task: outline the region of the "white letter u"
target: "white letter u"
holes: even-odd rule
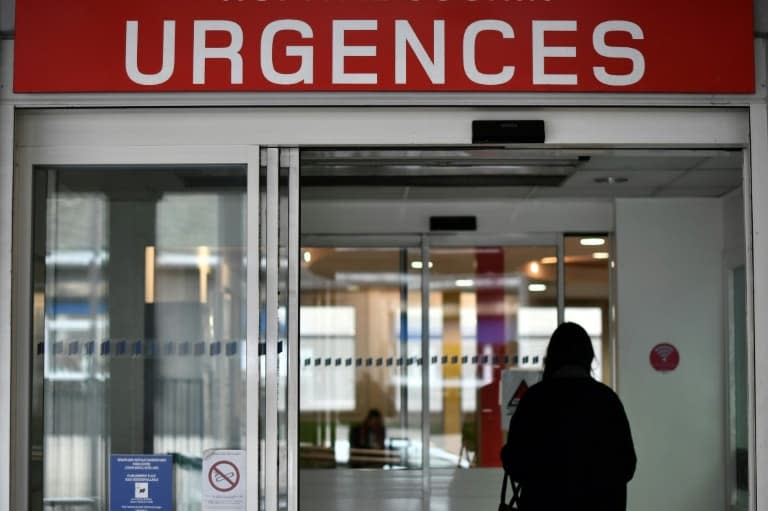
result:
[[[129,78],[136,84],[149,86],[162,84],[169,80],[173,73],[175,64],[175,21],[171,20],[165,20],[163,26],[163,45],[162,66],[159,72],[151,74],[142,73],[138,68],[138,21],[134,20],[128,20],[126,27],[126,40],[125,67]]]

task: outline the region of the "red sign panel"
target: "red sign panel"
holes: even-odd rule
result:
[[[298,0],[17,0],[14,84],[15,92],[225,91],[413,91],[749,93],[754,91],[754,69],[751,0]]]

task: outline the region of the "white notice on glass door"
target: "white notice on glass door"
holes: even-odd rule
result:
[[[213,449],[204,451],[202,469],[202,511],[246,511],[246,452],[242,450],[220,450]]]

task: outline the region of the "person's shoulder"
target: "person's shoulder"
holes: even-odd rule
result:
[[[594,379],[590,377],[590,386],[595,395],[600,397],[608,401],[620,403],[620,400],[618,395],[614,389],[604,383]]]
[[[572,378],[554,378],[551,380],[544,380],[533,386],[532,389],[538,385],[541,385],[540,392],[546,392],[551,388],[554,393],[560,391],[565,387],[581,393],[585,392],[598,397],[602,397],[608,399],[618,399],[617,395],[611,387],[590,376],[586,377]]]

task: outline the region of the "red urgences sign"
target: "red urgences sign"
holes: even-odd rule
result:
[[[751,0],[180,0],[17,0],[14,83],[15,92],[226,91],[412,91],[749,93],[754,91],[754,69]]]

